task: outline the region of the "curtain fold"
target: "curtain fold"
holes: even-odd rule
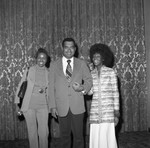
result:
[[[21,122],[17,119],[15,110],[14,99],[16,88],[22,76],[23,72],[26,67],[35,64],[34,56],[38,48],[41,47],[45,48],[51,56],[52,61],[61,56],[61,42],[66,37],[73,37],[77,42],[79,50],[79,58],[82,58],[89,62],[89,49],[91,45],[98,42],[105,43],[111,47],[115,57],[115,63],[114,67],[118,75],[120,83],[120,97],[122,121],[121,126],[121,131],[140,131],[147,130],[147,103],[146,68],[146,55],[144,29],[144,13],[143,0],[65,0],[1,0],[0,3],[0,95],[0,140],[6,140],[18,138],[21,139],[27,138],[26,122]]]

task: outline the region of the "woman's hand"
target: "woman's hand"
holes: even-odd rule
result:
[[[91,89],[87,94],[89,95],[93,95],[93,86]]]
[[[117,117],[115,117],[114,120],[115,125],[116,127],[119,121],[119,118]]]
[[[17,115],[20,110],[20,107],[19,109],[18,104],[16,104],[16,114],[17,112]]]
[[[16,112],[18,116],[21,116],[23,113],[20,108],[19,108],[17,104],[16,105]]]

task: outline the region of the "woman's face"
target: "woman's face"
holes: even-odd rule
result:
[[[37,62],[38,66],[42,67],[45,66],[45,65],[47,61],[47,57],[45,53],[39,53],[37,58]]]
[[[99,53],[95,53],[93,56],[93,63],[95,66],[99,66],[102,65],[102,57]]]

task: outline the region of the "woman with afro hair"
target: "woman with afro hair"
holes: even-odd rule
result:
[[[115,133],[115,127],[118,123],[120,114],[119,111],[119,95],[117,83],[117,77],[115,71],[111,68],[113,65],[113,55],[110,49],[107,45],[98,43],[93,45],[92,45],[90,49],[90,58],[93,65],[93,69],[91,73],[93,80],[93,86],[89,93],[89,95],[93,95],[92,98],[90,113],[90,139],[89,148],[117,148],[117,145]]]

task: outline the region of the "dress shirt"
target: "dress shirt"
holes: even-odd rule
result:
[[[66,69],[68,64],[67,60],[71,60],[70,64],[73,72],[73,66],[74,58],[73,57],[70,59],[68,59],[63,56],[62,58],[63,70],[63,71],[66,76]]]

